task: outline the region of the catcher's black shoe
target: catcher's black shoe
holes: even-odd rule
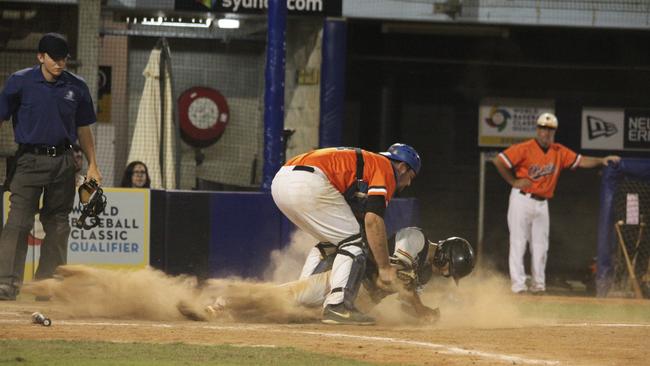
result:
[[[362,325],[375,325],[375,319],[356,310],[358,309],[346,307],[343,303],[335,305],[327,305],[323,311],[322,323],[329,324],[339,324]]]

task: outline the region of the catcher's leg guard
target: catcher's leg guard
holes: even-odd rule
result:
[[[354,302],[356,298],[362,281],[365,275],[365,269],[368,252],[367,248],[359,236],[357,240],[340,245],[333,263],[332,272],[330,279],[331,290],[323,305],[344,303],[350,309],[354,309]]]
[[[331,269],[333,264],[337,248],[334,244],[326,242],[320,242],[314,247],[310,251],[301,272],[300,279],[304,279],[314,274],[322,273]]]

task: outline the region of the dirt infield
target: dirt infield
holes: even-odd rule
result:
[[[23,287],[23,294],[18,302],[0,302],[0,339],[47,339],[166,343],[173,342],[295,348],[320,353],[379,363],[449,365],[647,365],[650,358],[648,343],[650,336],[650,301],[636,300],[512,295],[504,278],[486,272],[465,279],[458,288],[445,279],[433,283],[423,297],[425,303],[441,307],[442,319],[434,325],[424,325],[417,319],[403,316],[395,294],[385,300],[370,312],[379,320],[377,326],[329,326],[318,323],[318,308],[305,308],[292,301],[291,292],[302,287],[300,280],[292,285],[264,282],[256,283],[230,279],[209,280],[200,285],[191,277],[173,277],[152,269],[133,271],[112,271],[79,266],[59,267],[60,279],[29,283]],[[206,317],[207,321],[189,321],[179,310],[178,303],[184,303],[200,312],[217,298],[227,296],[228,316]],[[43,312],[53,320],[53,326],[45,327],[31,323],[30,314],[35,311]],[[33,295],[54,296],[51,302],[34,302]],[[643,323],[632,323],[631,319],[643,319]]]
[[[326,326],[318,323],[296,324],[253,324],[177,321],[153,321],[71,317],[55,302],[35,302],[28,299],[15,302],[0,302],[0,339],[23,339],[42,340],[49,339],[163,343],[178,342],[197,344],[217,344],[290,347],[321,353],[380,363],[385,362],[438,365],[646,365],[650,357],[650,350],[647,345],[650,338],[650,324],[564,323],[543,324],[539,321],[529,321],[527,325],[498,327],[493,325],[486,327],[457,326],[444,322],[434,326],[389,326],[383,325],[368,327],[344,326]],[[53,324],[50,328],[30,323],[30,313],[40,310],[52,318]],[[514,301],[556,302],[560,299],[551,297],[520,297]],[[597,300],[580,298],[574,300],[582,303]],[[572,301],[571,297],[560,301]]]

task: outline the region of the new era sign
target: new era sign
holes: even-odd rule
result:
[[[582,114],[582,128],[581,145],[582,149],[603,150],[650,150],[650,110],[644,109],[621,109],[584,108]]]
[[[624,111],[621,109],[612,109],[584,108],[582,112],[582,132],[581,145],[582,149],[605,150],[621,150],[623,147],[623,129]]]
[[[588,137],[591,141],[600,137],[609,137],[615,135],[618,131],[618,130],[615,124],[594,116],[588,115],[587,116]]]
[[[630,109],[625,111],[624,149],[645,150],[650,150],[650,110],[646,109]]]

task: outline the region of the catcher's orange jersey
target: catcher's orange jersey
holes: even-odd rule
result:
[[[356,165],[357,157],[354,149],[346,148],[326,148],[316,150],[296,156],[288,161],[284,166],[304,165],[317,167],[323,171],[331,183],[339,192],[344,193],[349,186],[353,184],[356,179]],[[362,150],[364,165],[363,180],[368,183],[368,195],[383,195],[387,205],[396,189],[396,177],[389,159],[381,155]]]
[[[560,144],[556,143],[551,144],[546,153],[534,138],[527,141],[517,144],[511,146],[499,154],[500,159],[510,168],[514,170],[514,174],[517,179],[528,178],[533,184],[522,191],[547,198],[552,198],[562,169],[568,168],[575,169],[579,164],[581,155]]]

